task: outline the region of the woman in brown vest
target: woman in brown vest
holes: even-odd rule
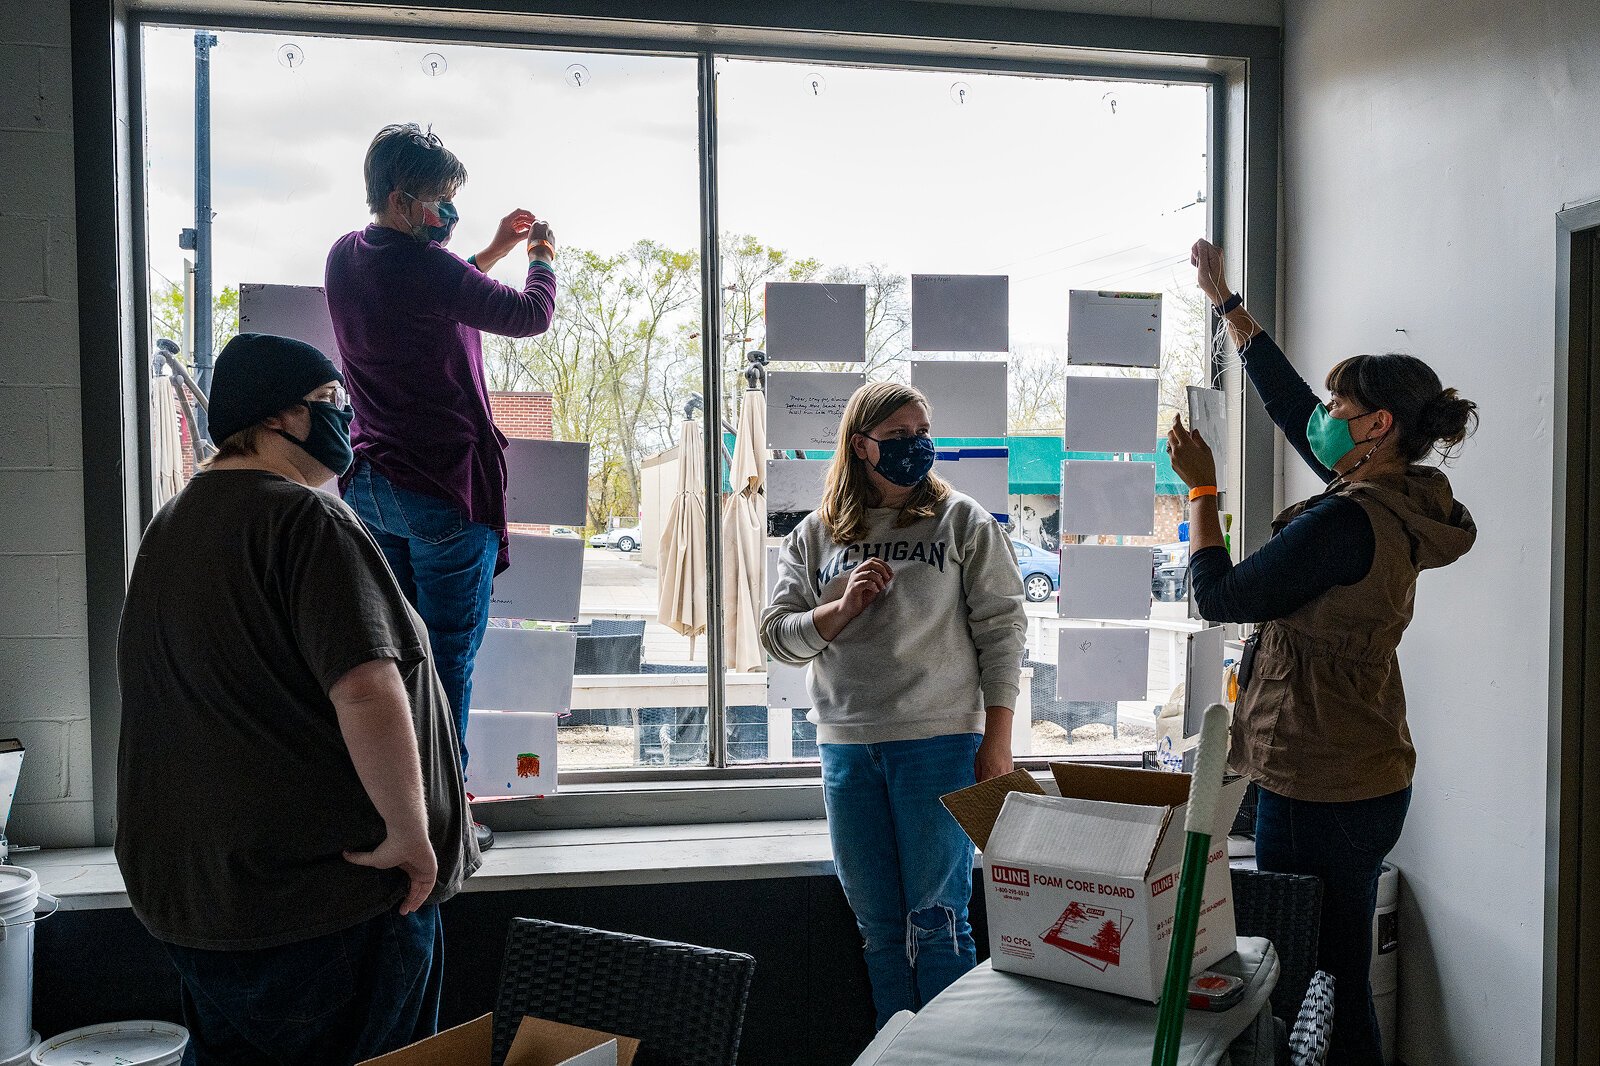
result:
[[[1419,464],[1433,453],[1448,459],[1476,425],[1475,405],[1443,386],[1428,365],[1410,355],[1359,355],[1339,363],[1326,378],[1331,400],[1324,406],[1225,284],[1221,251],[1202,239],[1191,252],[1202,290],[1222,316],[1266,411],[1328,489],[1278,516],[1270,542],[1235,566],[1227,553],[1218,516],[1214,459],[1207,443],[1176,420],[1168,439],[1174,470],[1191,488],[1191,589],[1200,612],[1208,621],[1259,623],[1232,729],[1231,767],[1257,784],[1256,860],[1263,870],[1312,874],[1325,881],[1318,964],[1336,979],[1331,1063],[1376,1066],[1383,1062],[1369,983],[1371,931],[1379,872],[1403,825],[1415,763],[1395,649],[1412,615],[1417,574],[1455,561],[1472,546],[1477,530],[1439,468]]]

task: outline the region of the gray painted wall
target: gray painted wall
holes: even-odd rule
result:
[[[1286,12],[1285,220],[1287,349],[1307,375],[1318,379],[1341,356],[1371,350],[1403,349],[1430,360],[1446,381],[1480,404],[1484,426],[1451,476],[1482,529],[1476,549],[1459,564],[1420,581],[1417,617],[1401,651],[1419,760],[1413,807],[1395,860],[1405,874],[1401,969],[1401,1054],[1410,1065],[1538,1063],[1540,1055],[1551,527],[1555,213],[1566,204],[1600,197],[1600,9],[1590,0],[1506,4],[1490,0],[1290,0]],[[1290,468],[1285,492],[1299,499],[1315,486],[1303,469]]]
[[[7,0],[0,22],[0,225],[0,486],[0,736],[18,736],[29,748],[8,835],[15,842],[60,846],[92,843],[84,547],[84,517],[78,363],[77,272],[68,6],[64,0]]]

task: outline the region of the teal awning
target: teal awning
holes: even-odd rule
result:
[[[1056,435],[1008,436],[999,440],[978,438],[938,438],[943,446],[976,446],[1002,444],[1009,448],[1009,492],[1013,495],[1059,495],[1061,486],[1061,464],[1065,459],[1086,460],[1108,460],[1116,457],[1111,453],[1065,452],[1062,436]],[[1138,455],[1136,459],[1148,461],[1153,458],[1156,464],[1156,494],[1166,496],[1187,495],[1187,488],[1173,471],[1164,448],[1164,438],[1158,438],[1152,455]]]

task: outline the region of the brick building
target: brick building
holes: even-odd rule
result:
[[[522,392],[490,392],[491,409],[496,423],[507,437],[519,439],[553,440],[553,394],[541,391]]]

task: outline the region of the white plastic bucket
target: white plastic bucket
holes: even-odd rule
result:
[[[188,1041],[188,1031],[181,1026],[160,1021],[126,1021],[91,1026],[70,1031],[40,1043],[31,1056],[33,1066],[169,1066],[179,1064]]]
[[[1370,974],[1372,998],[1382,1038],[1385,1063],[1396,1062],[1397,1013],[1399,974],[1399,924],[1400,874],[1397,868],[1385,863],[1380,876],[1372,931],[1373,937],[1372,962]]]
[[[8,1058],[0,1058],[0,1066],[30,1066],[31,1060],[31,1054],[39,1042],[39,1035],[35,1032],[30,1034],[30,1042],[24,1049],[15,1056]]]
[[[22,867],[0,866],[0,1064],[26,1053],[36,1038],[31,1025],[34,923],[54,911],[56,900],[40,892],[37,874]],[[40,913],[41,898],[46,902],[48,909]]]

